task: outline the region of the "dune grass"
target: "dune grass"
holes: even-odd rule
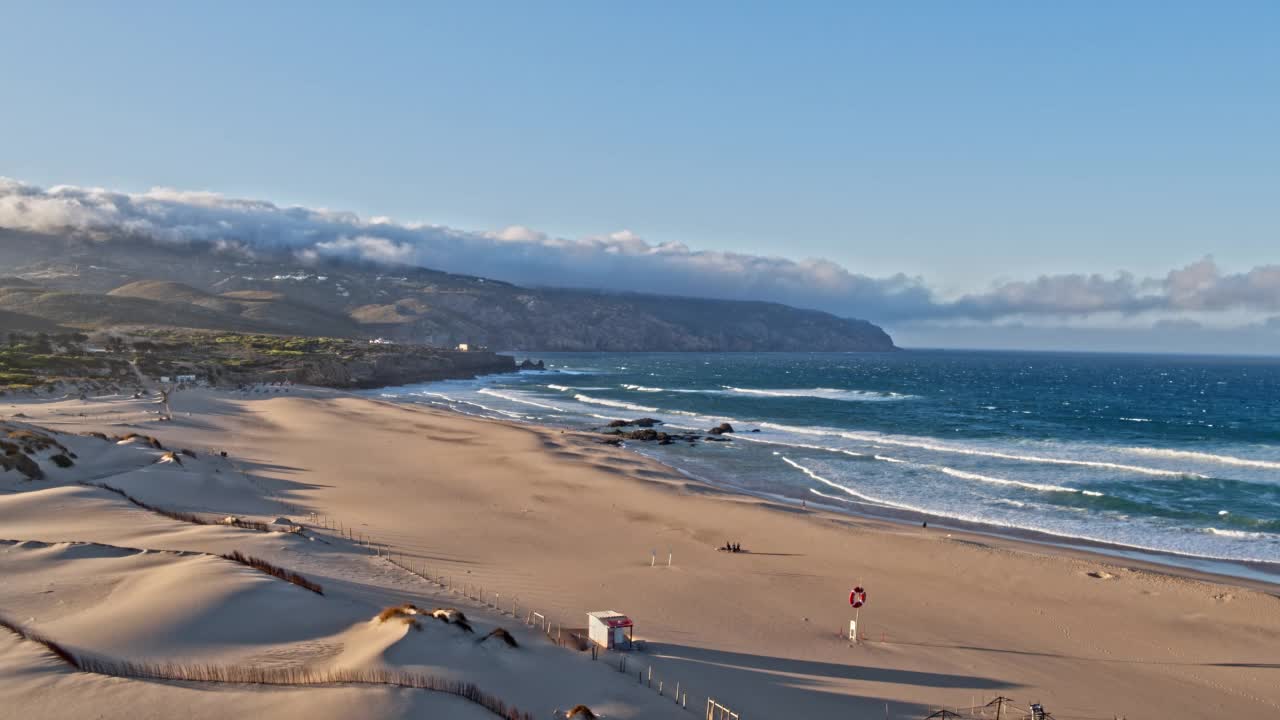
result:
[[[291,686],[349,684],[382,685],[424,690],[452,695],[476,704],[504,720],[534,720],[533,716],[480,689],[476,684],[441,678],[431,675],[382,669],[320,669],[301,666],[285,668],[184,663],[148,663],[77,653],[54,641],[1,615],[0,625],[24,640],[37,643],[68,665],[83,672],[119,678],[197,682]]]
[[[491,638],[496,638],[502,640],[508,646],[514,648],[518,648],[519,644],[509,631],[504,628],[499,627],[491,631],[479,640],[478,643],[482,643]]]
[[[405,603],[400,605],[392,606],[383,609],[375,618],[380,622],[386,622],[390,620],[397,619],[414,630],[419,631],[423,629],[421,625],[416,618],[421,612],[418,608],[410,603]]]
[[[430,612],[432,617],[445,623],[454,625],[462,629],[468,633],[474,633],[474,630],[464,614],[455,608],[436,608]]]
[[[37,460],[37,453],[53,449],[57,452],[51,459],[59,467],[70,467],[76,455],[50,434],[31,429],[13,429],[9,426],[0,424],[0,471],[7,471],[16,469],[32,481],[45,479],[44,472]]]
[[[47,450],[54,447],[63,453],[70,454],[68,449],[51,435],[46,433],[27,429],[9,430],[6,434],[8,440],[19,443],[25,452],[29,453]]]
[[[392,606],[385,608],[377,615],[377,619],[382,622],[398,617],[404,617],[421,614],[417,607],[409,603]]]
[[[121,443],[137,440],[155,449],[164,450],[162,443],[155,437],[132,432],[122,435],[114,436],[114,442]]]
[[[238,551],[220,556],[226,559],[243,564],[311,591],[319,595],[324,595],[321,585],[309,580],[297,573],[274,565],[262,559],[245,555]]]
[[[10,453],[6,447],[0,457],[0,473],[15,469],[24,475],[30,481],[43,480],[44,472],[37,463],[24,453],[16,451]]]

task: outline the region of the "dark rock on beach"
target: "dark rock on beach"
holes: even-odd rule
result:
[[[627,431],[618,428],[626,426],[626,422],[618,421],[622,424],[613,426],[613,429],[601,433],[609,439],[602,439],[601,442],[616,444],[624,440],[631,440],[645,442],[656,442],[662,445],[669,445],[679,441],[694,443],[700,438],[695,434],[678,434],[674,435],[649,428]]]
[[[525,359],[519,364],[518,368],[521,370],[535,370],[542,371],[546,370],[544,361],[540,360],[536,361],[532,361],[529,359]]]
[[[733,433],[734,429],[729,423],[725,422],[709,430],[708,433],[712,435],[720,435],[726,433]]]
[[[647,428],[643,429],[624,433],[623,436],[628,439],[644,441],[662,441],[667,440],[671,437],[666,433]]]
[[[640,418],[633,420],[625,420],[623,419],[613,420],[608,423],[607,427],[616,428],[631,426],[635,426],[643,428],[650,428],[657,424],[661,424],[662,421],[651,418]]]

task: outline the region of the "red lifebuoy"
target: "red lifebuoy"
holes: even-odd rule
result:
[[[849,601],[851,606],[856,609],[861,607],[867,602],[867,593],[860,585],[851,590],[849,597]]]

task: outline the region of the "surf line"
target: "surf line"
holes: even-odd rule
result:
[[[927,442],[900,440],[881,436],[831,430],[813,430],[766,422],[759,425],[768,429],[805,435],[841,437],[859,442],[907,447],[936,452],[979,456],[1025,462],[1105,468],[1156,476],[1187,477],[1206,478],[1203,474],[1190,472],[1161,469],[1101,461],[1092,461],[1029,455],[1018,455],[1008,453],[942,445]]]

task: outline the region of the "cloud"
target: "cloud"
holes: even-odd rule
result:
[[[1119,315],[1249,312],[1271,314],[1280,309],[1280,266],[1262,266],[1238,273],[1223,272],[1209,256],[1157,278],[1141,278],[1128,274],[1061,274],[997,283],[985,290],[953,298],[942,298],[920,278],[903,274],[880,277],[859,274],[828,260],[787,258],[695,249],[680,243],[652,243],[627,230],[571,240],[517,225],[494,231],[470,231],[429,224],[397,222],[385,217],[361,218],[353,213],[305,207],[282,207],[266,201],[160,188],[140,194],[71,186],[39,187],[0,177],[0,226],[42,233],[74,233],[106,241],[123,236],[173,244],[201,244],[250,252],[288,252],[305,261],[327,258],[348,258],[374,262],[412,264],[446,271],[484,276],[526,285],[596,288],[720,298],[773,301],[886,323],[1021,320]]]

